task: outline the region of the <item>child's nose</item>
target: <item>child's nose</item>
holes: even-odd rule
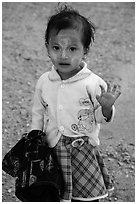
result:
[[[68,58],[68,55],[66,50],[62,50],[61,54],[61,58],[64,58],[62,59],[67,58]]]

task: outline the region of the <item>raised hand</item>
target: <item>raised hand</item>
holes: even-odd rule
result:
[[[106,120],[107,122],[110,121],[112,114],[112,107],[115,102],[120,95],[121,94],[120,87],[119,85],[114,85],[111,89],[111,87],[110,83],[107,83],[108,87],[107,85],[107,90],[106,92],[104,88],[101,84],[100,86],[101,90],[101,95],[99,96],[98,94],[96,97],[97,101],[98,101],[102,108],[102,112],[104,116],[105,118],[106,116]]]
[[[120,87],[119,85],[114,85],[112,88],[110,84],[111,83],[107,83],[108,87],[107,85],[107,90],[106,92],[104,88],[101,84],[100,86],[101,90],[101,95],[99,96],[98,94],[96,97],[97,100],[102,107],[106,109],[107,108],[111,108],[112,106],[120,95],[121,94]]]

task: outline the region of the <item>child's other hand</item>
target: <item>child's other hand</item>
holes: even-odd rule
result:
[[[98,95],[97,94],[96,98],[100,105],[104,108],[111,108],[112,106],[120,95],[121,94],[120,87],[119,85],[114,85],[111,89],[111,87],[110,83],[107,83],[108,87],[107,86],[107,90],[106,92],[104,88],[101,84],[100,86],[101,90],[101,94],[100,96]]]

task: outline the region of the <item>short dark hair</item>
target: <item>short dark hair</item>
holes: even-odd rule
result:
[[[76,29],[82,31],[82,42],[84,47],[88,52],[90,44],[92,44],[92,40],[94,43],[94,40],[95,26],[85,17],[81,15],[78,11],[67,5],[64,5],[59,8],[57,13],[50,17],[48,22],[47,27],[45,34],[45,42],[46,46],[47,46],[49,42],[50,34],[51,30],[55,30],[56,32],[56,34],[58,34],[60,30],[71,28]]]

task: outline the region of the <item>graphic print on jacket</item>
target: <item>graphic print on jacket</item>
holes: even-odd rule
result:
[[[71,126],[72,130],[77,131],[82,133],[86,131],[91,132],[92,132],[93,128],[92,125],[94,121],[95,123],[94,108],[93,102],[91,102],[89,98],[82,98],[79,100],[80,106],[85,106],[85,107],[85,108],[80,110],[77,115],[78,123],[79,124],[72,124]],[[89,107],[87,108],[86,108],[87,105]]]

